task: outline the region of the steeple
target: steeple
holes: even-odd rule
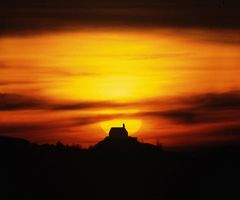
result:
[[[123,127],[125,130],[125,124],[123,122]]]

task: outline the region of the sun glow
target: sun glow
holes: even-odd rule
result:
[[[161,96],[170,92],[165,86],[171,84],[173,79],[178,80],[184,73],[179,73],[177,76],[166,69],[176,65],[182,65],[182,59],[173,62],[169,57],[177,55],[180,50],[184,52],[187,50],[182,49],[182,44],[173,37],[170,39],[166,36],[160,37],[162,33],[156,34],[150,34],[124,31],[120,32],[92,32],[65,33],[57,35],[47,35],[36,37],[31,37],[10,39],[6,38],[1,41],[4,47],[0,57],[7,60],[8,65],[25,66],[21,68],[21,76],[31,74],[31,76],[25,77],[19,77],[17,66],[13,75],[24,80],[31,78],[31,81],[35,81],[44,87],[40,89],[43,95],[58,98],[76,100],[96,101],[101,100],[122,101],[137,100],[155,96],[157,91],[161,90]]]
[[[77,138],[87,144],[96,142],[104,131],[108,133],[112,126],[121,126],[124,122],[130,135],[136,133],[136,137],[155,138],[154,134],[159,135],[161,130],[165,131],[163,126],[176,128],[172,121],[163,121],[161,115],[150,118],[147,112],[158,112],[165,109],[172,109],[171,101],[166,105],[159,103],[153,104],[160,99],[203,93],[222,92],[240,88],[238,63],[240,58],[240,48],[238,42],[231,42],[229,35],[233,35],[234,41],[238,41],[238,35],[229,33],[192,29],[186,30],[172,29],[132,30],[128,26],[127,30],[121,29],[108,30],[110,29],[82,30],[71,32],[48,33],[39,35],[5,36],[0,38],[0,93],[13,94],[32,96],[38,100],[44,99],[44,105],[39,107],[33,104],[33,110],[21,111],[21,115],[17,115],[20,111],[5,113],[0,121],[6,120],[6,116],[12,122],[24,123],[28,121],[38,123],[46,121],[47,127],[55,121],[61,121],[56,127],[62,124],[71,130],[62,129],[55,131],[57,140],[61,136],[66,141],[69,136],[74,143]],[[57,103],[64,104],[72,104],[77,106],[69,106],[70,109],[54,110],[50,105]],[[17,107],[25,103],[16,103]],[[37,137],[28,133],[32,138]],[[162,130],[158,129],[161,124]],[[26,104],[29,105],[27,97]],[[110,121],[104,120],[115,119]]]

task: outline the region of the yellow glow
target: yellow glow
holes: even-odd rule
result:
[[[14,38],[4,38],[0,39],[1,46],[0,61],[11,68],[1,68],[1,73],[3,81],[29,81],[33,82],[32,91],[25,91],[28,89],[22,85],[15,86],[8,85],[3,88],[1,92],[32,92],[37,91],[46,96],[59,99],[91,101],[132,101],[159,96],[174,95],[181,93],[191,93],[199,91],[217,90],[224,90],[240,86],[236,71],[240,70],[236,66],[239,59],[239,48],[237,45],[224,43],[225,44],[214,43],[204,39],[201,34],[197,36],[197,31],[181,32],[182,36],[166,30],[150,31],[151,32],[117,31],[91,31],[71,33],[61,33],[57,35],[48,35]],[[210,77],[216,77],[212,84],[208,84]],[[210,34],[206,33],[210,37],[214,37]],[[214,74],[214,76],[209,76],[209,74]]]
[[[117,114],[121,114],[123,115],[127,113],[128,115],[133,114],[137,114],[139,111],[139,109],[126,109],[122,108],[120,109],[103,109],[95,111],[94,112],[98,114],[110,114],[112,115]]]
[[[122,127],[123,123],[125,124],[125,128],[126,128],[130,136],[131,135],[135,133],[140,129],[142,124],[142,120],[138,119],[113,119],[115,120],[104,121],[100,123],[101,128],[107,133],[110,131],[111,127]]]
[[[150,105],[143,103],[148,101],[167,97],[187,94],[191,95],[201,93],[222,92],[240,88],[239,76],[240,72],[239,62],[240,60],[239,31],[213,31],[184,29],[184,30],[175,29],[117,30],[84,30],[73,32],[60,32],[56,34],[28,35],[12,37],[0,37],[0,93],[10,93],[44,98],[50,101],[62,102],[87,103],[73,110],[53,111],[40,110],[36,111],[17,111],[6,113],[0,117],[0,122],[4,123],[8,121],[17,123],[34,122],[39,123],[44,121],[66,120],[67,127],[72,125],[73,143],[77,137],[88,142],[89,138],[96,142],[102,134],[101,127],[107,133],[112,126],[121,126],[124,122],[130,134],[138,132],[143,122],[139,119],[133,119],[132,116],[137,116],[144,120],[144,125],[139,136],[154,138],[153,134],[166,131],[158,128],[164,126],[166,122],[160,119],[152,121],[145,116],[133,115],[138,113],[161,110],[161,102],[157,105]],[[70,130],[58,130],[55,135],[58,140],[60,136],[65,138],[70,137]],[[102,116],[110,115],[114,118],[120,117],[124,119],[101,121],[106,119]],[[128,106],[111,106],[115,103],[124,103]],[[91,115],[98,120],[90,121]],[[78,118],[81,123],[73,122]],[[111,102],[105,105],[100,102]],[[177,130],[173,125],[166,124],[172,127]],[[92,106],[92,102],[97,104]],[[168,106],[172,106],[170,101]]]

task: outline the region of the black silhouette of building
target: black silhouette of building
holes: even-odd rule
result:
[[[122,127],[112,127],[110,130],[109,134],[109,138],[117,138],[119,139],[124,138],[128,138],[128,132],[125,127],[125,125],[124,123]]]

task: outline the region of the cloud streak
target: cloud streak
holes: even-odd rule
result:
[[[78,102],[74,103],[70,102],[54,102],[53,100],[49,100],[38,97],[34,97],[25,95],[18,94],[4,93],[0,94],[0,111],[7,111],[28,110],[36,110],[43,109],[41,110],[60,111],[77,110],[81,110],[107,108],[119,108],[128,106],[128,104],[112,102],[107,101],[91,102]]]
[[[71,30],[89,27],[110,27],[115,26],[142,27],[183,27],[190,28],[188,27],[215,28],[240,28],[240,24],[239,20],[240,15],[238,11],[240,4],[237,0],[224,1],[216,0],[207,1],[189,0],[158,1],[154,0],[146,0],[138,1],[134,0],[124,1],[116,1],[108,0],[100,1],[96,0],[80,1],[76,0],[64,1],[55,0],[51,1],[44,1],[22,0],[24,1],[11,0],[2,4],[0,11],[0,21],[1,35],[18,34],[31,34],[35,32],[45,32],[61,30]]]
[[[193,131],[179,131],[175,133],[171,134],[167,134],[159,135],[158,138],[161,141],[171,141],[172,145],[172,146],[179,147],[193,147],[202,146],[206,147],[206,145],[210,145],[210,146],[222,144],[226,145],[227,144],[235,144],[233,143],[239,144],[240,140],[240,124],[233,124],[229,125],[225,124],[214,127],[208,127],[206,128]]]
[[[240,141],[240,91],[231,91],[222,93],[207,93],[209,94],[183,96],[167,98],[159,98],[146,101],[129,103],[101,102],[63,102],[61,103],[50,100],[43,100],[41,98],[15,94],[0,94],[0,112],[11,111],[40,110],[47,113],[51,113],[73,111],[86,111],[75,115],[65,116],[60,119],[49,119],[38,122],[27,122],[23,121],[15,122],[0,123],[0,135],[32,135],[33,138],[35,133],[39,134],[59,132],[67,132],[71,129],[79,128],[114,119],[130,118],[151,119],[155,122],[161,124],[163,119],[169,121],[169,125],[176,128],[179,124],[184,129],[174,130],[175,134],[162,134],[154,137],[159,137],[160,139],[177,140],[182,142],[187,141],[192,144],[196,142],[202,143],[210,141]],[[104,109],[114,109],[120,112],[104,114],[95,112],[91,113],[90,110],[96,111]],[[139,112],[133,113],[122,112],[122,109],[135,107],[141,108]]]
[[[184,97],[174,97],[170,99],[158,99],[139,102],[123,103],[107,101],[91,102],[56,102],[52,100],[42,99],[42,98],[16,94],[0,94],[0,111],[35,110],[62,111],[86,110],[93,109],[111,109],[134,108],[134,106],[141,107],[142,111],[135,114],[128,114],[130,115],[147,116],[164,118],[172,120],[178,123],[187,124],[193,124],[209,122],[228,121],[234,121],[234,119],[238,119],[240,111],[240,91],[229,91],[231,92],[219,93],[212,93],[194,96]]]
[[[45,107],[47,103],[34,97],[27,96],[23,95],[15,94],[2,93],[1,95],[0,93],[0,111],[12,111],[30,109],[40,109]]]
[[[228,122],[240,121],[240,91],[229,91],[231,92],[219,93],[212,93],[195,96],[183,97],[179,97],[179,100],[175,99],[175,103],[178,104],[175,108],[162,110],[162,106],[163,102],[158,103],[156,100],[153,107],[155,107],[155,111],[150,111],[139,113],[140,116],[145,116],[157,118],[163,118],[168,119],[178,124],[190,125],[199,124],[211,123]],[[160,110],[157,108],[160,107]]]

